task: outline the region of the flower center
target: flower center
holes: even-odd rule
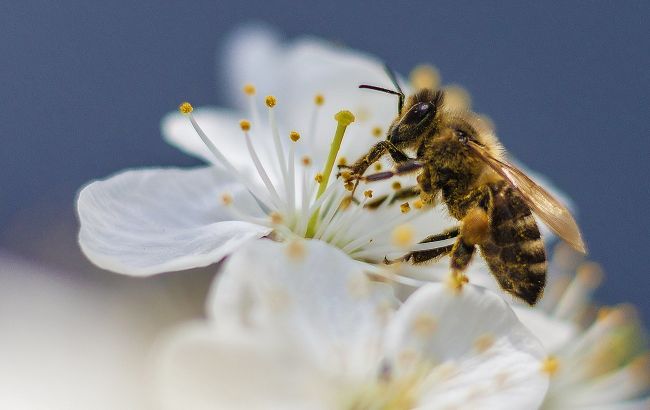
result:
[[[179,111],[187,116],[195,131],[220,165],[245,187],[255,200],[262,212],[252,213],[239,206],[236,196],[226,192],[222,193],[222,204],[230,209],[234,217],[241,220],[274,228],[272,237],[277,240],[287,240],[297,237],[323,240],[341,249],[355,259],[373,263],[380,263],[386,258],[398,257],[411,250],[426,250],[441,244],[395,244],[392,238],[403,230],[403,226],[422,216],[426,211],[419,200],[414,200],[412,208],[407,202],[397,206],[390,206],[399,187],[390,191],[379,205],[370,210],[364,207],[373,197],[373,190],[366,190],[360,199],[352,198],[341,182],[331,177],[336,163],[343,163],[346,159],[338,155],[347,128],[354,120],[354,115],[348,111],[341,111],[335,115],[337,125],[327,158],[321,168],[314,164],[308,148],[316,145],[311,141],[318,126],[319,112],[325,101],[322,95],[317,95],[314,100],[314,109],[310,125],[311,130],[304,136],[297,131],[291,131],[286,139],[281,137],[275,112],[278,101],[274,96],[266,96],[267,122],[262,122],[255,101],[255,88],[249,85],[243,89],[250,101],[250,117],[254,121],[242,120],[240,124],[248,155],[257,175],[255,179],[236,167],[209,137],[204,132],[194,117],[192,105],[186,102],[179,105]],[[259,145],[265,136],[272,139],[273,149],[265,149]],[[300,161],[296,161],[296,156],[300,153]]]

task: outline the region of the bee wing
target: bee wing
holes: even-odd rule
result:
[[[579,252],[586,253],[586,248],[579,229],[573,217],[567,208],[544,189],[533,181],[523,172],[508,162],[494,158],[480,145],[470,140],[469,145],[472,151],[513,187],[518,190],[533,212],[555,233]]]

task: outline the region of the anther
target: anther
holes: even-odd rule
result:
[[[181,113],[186,115],[192,113],[193,109],[193,106],[188,102],[184,102],[179,105],[179,110]]]
[[[315,177],[315,181],[320,184],[323,180],[323,175],[321,173],[317,173]]]
[[[355,121],[355,117],[353,113],[347,110],[342,110],[335,114],[334,118],[339,124],[343,126],[347,126],[353,122]]]
[[[321,106],[324,104],[325,100],[323,95],[321,94],[316,94],[314,98],[314,102],[317,106]]]
[[[348,191],[350,191],[350,192],[354,190],[354,183],[350,181],[349,181],[344,184],[344,188]]]
[[[267,96],[266,95],[265,101],[265,105],[266,103],[267,107],[272,108],[277,104],[277,100],[275,96],[271,95]]]
[[[395,246],[402,248],[407,248],[411,246],[414,242],[415,235],[415,231],[411,225],[399,225],[393,230],[392,235],[392,241]]]
[[[340,166],[344,166],[347,165],[347,159],[344,157],[340,157],[338,161],[338,165]]]
[[[244,85],[243,90],[243,91],[246,95],[251,96],[255,95],[256,91],[256,89],[251,83]]]
[[[281,214],[277,212],[272,212],[270,215],[271,223],[275,225],[279,225],[282,224],[283,220],[283,218]]]
[[[413,204],[414,208],[418,209],[422,209],[424,205],[422,200],[421,199],[417,199],[413,201]]]
[[[292,240],[287,244],[286,249],[287,256],[294,261],[298,261],[303,259],[306,253],[305,246],[301,240]]]
[[[372,198],[373,196],[373,191],[371,190],[368,190],[364,191],[364,196],[367,198]]]
[[[401,204],[400,207],[401,212],[404,213],[404,214],[409,212],[411,208],[408,202],[405,202]]]
[[[391,186],[392,186],[392,189],[398,191],[396,190],[400,190],[402,186],[401,187],[401,183],[396,181],[397,182],[393,182]]]
[[[299,133],[296,131],[291,131],[289,136],[290,138],[293,142],[297,142],[301,137]]]
[[[309,156],[303,156],[301,160],[302,164],[305,166],[310,166],[312,164],[312,160],[311,159]]]
[[[249,131],[251,127],[251,125],[249,121],[247,120],[241,120],[239,124],[240,124],[240,128],[244,131]]]
[[[224,205],[228,206],[232,204],[233,202],[233,198],[231,194],[227,193],[223,193],[221,196],[221,200]]]
[[[373,126],[372,132],[371,130],[373,136],[376,137],[380,137],[382,134],[382,128],[378,126],[374,127]]]
[[[352,176],[352,173],[349,171],[342,171],[340,176],[341,176],[342,179],[346,181],[350,180]]]
[[[382,169],[382,164],[380,162],[376,162],[374,166],[374,169],[377,171],[381,171]]]
[[[413,87],[416,90],[422,89],[422,88],[437,89],[440,83],[440,75],[437,69],[431,65],[425,64],[416,66],[411,72],[410,75],[410,80]]]
[[[548,356],[542,363],[542,371],[552,376],[553,375],[558,371],[559,367],[559,363],[558,359],[552,356]]]

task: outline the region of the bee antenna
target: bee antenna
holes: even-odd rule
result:
[[[365,84],[359,85],[359,89],[369,89],[399,96],[398,107],[398,114],[401,113],[405,97],[403,92],[397,81],[397,79],[393,71],[385,65],[385,70],[394,86],[398,91],[391,90],[386,88],[370,85]]]

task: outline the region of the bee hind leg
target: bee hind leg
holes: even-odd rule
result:
[[[462,221],[457,239],[450,253],[452,276],[457,283],[463,283],[468,280],[464,274],[476,250],[476,246],[484,242],[489,237],[489,222],[487,214],[481,207],[475,207],[469,211]]]
[[[414,251],[407,254],[400,258],[392,260],[385,259],[384,262],[388,264],[399,262],[410,262],[414,264],[422,264],[437,259],[450,253],[454,245],[452,244],[428,250],[420,251]],[[419,242],[420,243],[428,243],[441,241],[453,238],[459,235],[459,227],[455,227],[440,234],[432,235]]]
[[[369,209],[375,209],[382,205],[390,196],[391,198],[389,204],[392,204],[397,201],[403,200],[407,200],[414,197],[419,196],[421,191],[420,187],[416,186],[413,186],[400,189],[391,195],[383,195],[376,198],[366,203],[365,207]]]

